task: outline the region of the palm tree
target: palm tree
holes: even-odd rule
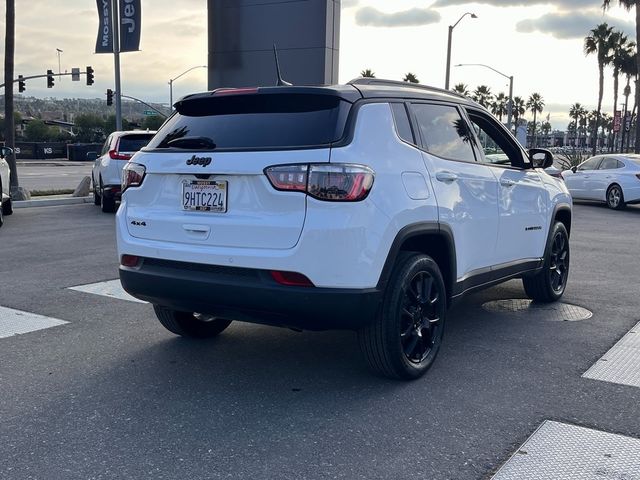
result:
[[[640,45],[640,0],[618,0],[618,4],[623,7],[628,11],[629,11],[635,7],[636,19],[636,45]],[[636,122],[635,153],[640,153],[640,122]],[[640,71],[640,48],[636,53],[636,71]],[[637,112],[640,109],[640,92],[636,91],[636,99],[635,103]],[[602,6],[605,11],[611,6],[612,0],[603,0]]]
[[[619,76],[628,61],[630,54],[629,52],[634,48],[635,44],[629,41],[628,37],[621,32],[617,31],[614,31],[611,37],[612,49],[612,63],[614,71],[614,103],[613,116],[618,108]],[[613,140],[615,146],[615,137]]]
[[[544,101],[542,97],[539,93],[533,93],[529,98],[526,104],[526,108],[531,111],[534,115],[533,125],[532,129],[533,137],[533,147],[535,148],[537,144],[536,122],[538,113],[542,113],[545,105]]]
[[[452,91],[457,93],[466,97],[469,97],[470,95],[468,88],[468,86],[463,83],[458,83],[460,84],[455,85]]]
[[[491,105],[491,112],[499,118],[500,122],[502,122],[502,117],[508,113],[508,97],[502,92],[496,95]]]
[[[580,131],[581,133],[580,125],[581,119],[585,116],[587,112],[585,108],[579,103],[575,103],[571,108],[569,114],[570,118],[574,119],[576,131],[576,139],[575,146],[580,146]]]
[[[612,59],[611,54],[612,47],[611,38],[613,30],[606,22],[591,30],[590,35],[585,38],[584,45],[584,55],[597,54],[599,73],[599,91],[597,111],[595,122],[595,129],[591,131],[597,135],[599,124],[604,88],[604,67],[610,64]],[[592,135],[592,155],[596,155],[597,141],[597,137]]]
[[[376,78],[375,75],[375,73],[370,69],[366,69],[361,72],[361,77],[370,78]]]
[[[473,92],[472,99],[481,105],[486,108],[490,105],[492,97],[491,91],[489,87],[484,85],[481,85]]]
[[[404,82],[413,83],[419,83],[419,81],[416,75],[410,72],[406,74],[403,80]]]
[[[5,115],[4,130],[5,146],[12,148],[15,147],[14,97],[13,92],[14,61],[15,47],[15,0],[6,0],[5,63],[4,86]],[[10,190],[15,199],[23,199],[17,192],[19,185],[15,157],[15,155],[8,155],[7,159],[10,169]]]
[[[625,99],[623,123],[626,122],[626,117],[628,110],[628,100],[631,93],[631,85],[630,87],[631,77],[636,78],[638,75],[638,67],[636,61],[636,54],[637,46],[631,42],[630,45],[635,45],[627,50],[622,52],[621,59],[621,71],[626,77],[626,85],[623,92]],[[621,144],[621,151],[626,152],[626,145],[629,143],[628,140],[631,135],[626,133],[626,125],[623,125],[620,146]],[[639,84],[635,81],[636,91]],[[625,136],[627,136],[627,140],[625,143]]]
[[[514,130],[517,134],[517,128],[519,120],[526,112],[526,105],[524,99],[518,96],[513,98],[513,110],[512,114],[514,118],[514,122],[515,130]]]

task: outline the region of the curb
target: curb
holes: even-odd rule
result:
[[[73,205],[89,203],[93,203],[93,196],[81,197],[65,197],[59,198],[53,198],[33,199],[21,201],[12,201],[13,208],[20,208],[41,207],[50,206],[69,205]]]

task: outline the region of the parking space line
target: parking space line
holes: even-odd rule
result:
[[[106,281],[90,284],[72,287],[68,287],[69,289],[82,292],[128,301],[139,303],[147,303],[147,302],[139,300],[128,294],[121,286],[120,280],[116,279],[114,280]]]
[[[586,378],[631,386],[640,387],[640,323],[638,323],[582,376]]]
[[[496,480],[520,480],[524,479],[547,480],[591,480],[614,479],[640,480],[640,439],[628,437],[552,421],[545,421],[540,427],[514,454],[491,479]]]
[[[49,328],[70,323],[65,321],[32,313],[22,311],[0,306],[0,338],[6,338],[12,336]]]

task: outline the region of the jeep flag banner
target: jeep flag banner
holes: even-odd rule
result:
[[[120,52],[138,51],[139,49],[141,26],[141,0],[119,0],[120,32]]]
[[[99,19],[98,35],[97,38],[95,53],[113,53],[114,49],[113,46],[112,4],[112,0],[97,0],[97,4]]]
[[[139,51],[141,24],[141,0],[97,0],[97,4],[99,19],[99,26],[97,39],[95,53],[114,53],[114,40],[113,27],[114,15],[113,2],[117,2],[119,17],[120,52]]]

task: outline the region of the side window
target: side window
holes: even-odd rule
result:
[[[488,164],[512,166],[522,168],[528,160],[523,159],[522,151],[518,146],[496,122],[486,115],[479,112],[472,111],[468,111],[469,117],[480,144],[480,149],[484,152],[480,161]]]
[[[598,166],[602,158],[603,157],[594,157],[590,159],[589,159],[581,164],[577,169],[577,171],[594,170],[598,169]]]
[[[599,168],[599,170],[611,170],[619,168],[622,168],[622,164],[617,159],[608,157],[604,158]]]
[[[446,159],[475,162],[472,144],[474,137],[466,122],[455,107],[443,105],[425,104],[411,104],[418,124],[423,148],[430,153]]]
[[[101,154],[102,155],[106,154],[109,150],[109,146],[112,138],[112,136],[109,136],[106,140],[104,144],[102,149]]]
[[[414,137],[408,115],[405,105],[401,103],[392,103],[391,106],[396,126],[397,132],[400,138],[404,141],[411,144],[416,144]]]

